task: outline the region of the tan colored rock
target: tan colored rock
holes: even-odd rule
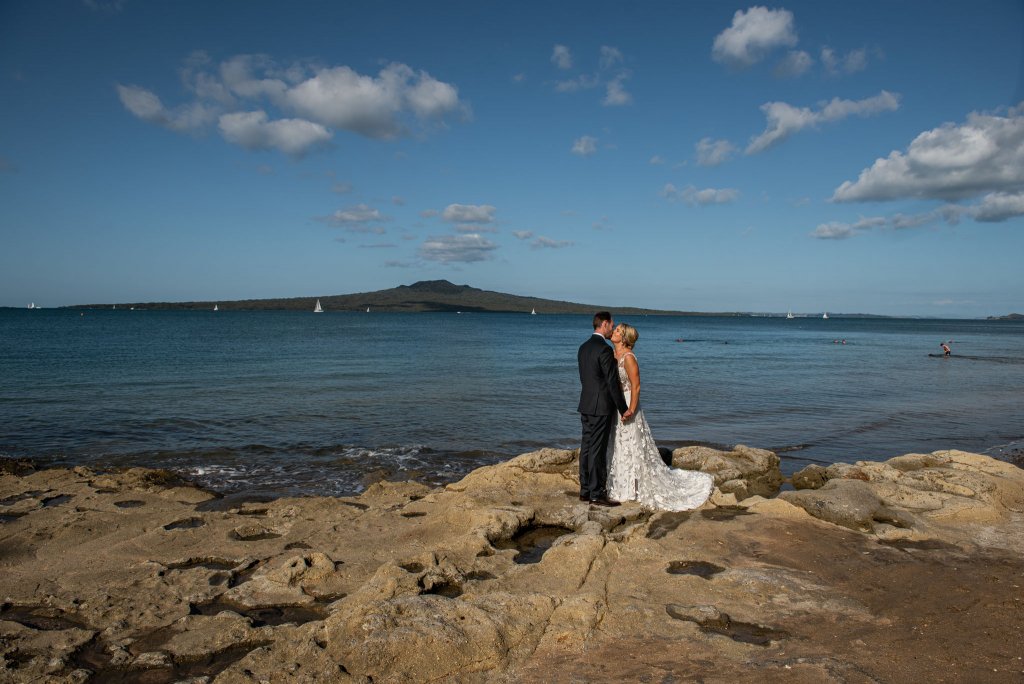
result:
[[[181,681],[208,676],[213,682],[400,682],[837,681],[939,681],[953,674],[964,681],[1017,681],[1016,653],[1005,645],[1024,632],[1024,615],[1014,601],[1024,569],[1021,470],[982,456],[947,451],[829,467],[827,484],[779,496],[753,493],[772,479],[770,453],[737,448],[737,463],[708,452],[703,456],[736,491],[717,490],[709,504],[696,511],[651,513],[631,504],[605,510],[579,502],[574,451],[546,449],[475,471],[458,483],[432,490],[414,483],[375,483],[363,496],[291,498],[215,512],[196,505],[206,494],[147,471],[102,475],[83,469],[0,475],[0,501],[72,497],[56,506],[27,506],[24,515],[0,524],[0,663],[12,681],[83,682],[93,675],[76,660],[82,638],[94,638],[96,679],[170,667]],[[47,631],[26,624],[42,613],[84,626]],[[187,668],[213,662],[207,675]]]
[[[770,451],[748,447],[744,445],[737,445],[730,451],[723,451],[701,446],[682,447],[673,451],[673,466],[690,470],[699,470],[710,474],[714,477],[715,485],[724,493],[733,493],[739,501],[754,495],[773,496],[778,492],[783,480],[778,456]]]

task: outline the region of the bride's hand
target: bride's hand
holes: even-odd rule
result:
[[[632,410],[628,410],[622,414],[621,419],[623,423],[627,422],[633,417],[634,413]]]

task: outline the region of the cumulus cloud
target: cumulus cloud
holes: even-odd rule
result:
[[[345,228],[351,232],[384,234],[384,228],[378,225],[373,225],[389,221],[388,217],[384,215],[377,209],[365,204],[358,204],[347,208],[338,210],[327,216],[316,219],[332,225]]]
[[[1018,107],[1009,109],[1006,115],[971,112],[963,124],[946,123],[939,127],[919,134],[904,151],[892,151],[887,157],[877,159],[872,166],[861,171],[856,181],[845,181],[835,190],[832,199],[839,202],[876,201],[917,198],[957,201],[988,194],[977,209],[977,219],[986,221],[997,220],[1015,205],[1015,198],[1024,192],[1024,103]]]
[[[996,192],[988,194],[982,199],[981,203],[974,208],[971,214],[976,221],[983,222],[1001,222],[1019,216],[1024,216],[1024,191],[1013,193]]]
[[[665,198],[673,202],[680,201],[690,206],[704,206],[712,204],[727,204],[736,201],[739,196],[738,190],[730,188],[717,189],[713,188],[699,189],[691,185],[679,189],[669,182],[663,188],[660,194]]]
[[[490,205],[474,205],[450,204],[443,211],[441,216],[444,220],[455,223],[466,223],[487,224],[493,222],[496,208]]]
[[[839,240],[849,238],[866,231],[886,225],[887,219],[883,217],[873,217],[869,218],[862,218],[858,221],[853,223],[831,222],[820,224],[811,234],[811,236],[820,239],[828,239]]]
[[[573,62],[570,50],[567,46],[556,44],[553,49],[551,60],[559,69],[567,70],[572,68]]]
[[[593,155],[597,150],[597,139],[591,136],[582,136],[574,141],[571,151],[574,154],[585,157]]]
[[[834,76],[844,74],[850,74],[862,71],[868,66],[868,53],[866,48],[859,48],[851,51],[845,55],[840,56],[831,48],[826,46],[821,49],[820,59],[827,73]]]
[[[782,47],[794,47],[797,42],[797,36],[794,26],[793,14],[785,9],[771,10],[762,6],[754,6],[745,11],[739,10],[734,13],[732,24],[718,35],[714,40],[712,54],[714,60],[736,68],[748,67],[760,61],[774,49]]]
[[[346,130],[369,138],[387,139],[408,133],[411,126],[434,126],[453,113],[469,117],[469,108],[460,99],[456,87],[399,62],[386,65],[376,76],[360,74],[347,66],[317,67],[300,64],[280,65],[267,55],[238,55],[225,60],[214,69],[207,54],[197,51],[188,56],[180,74],[195,101],[175,108],[166,108],[156,94],[139,86],[117,85],[118,96],[127,110],[139,118],[179,132],[197,131],[217,120],[227,140],[251,149],[279,149],[289,154],[299,154],[330,137],[333,130]]]
[[[876,96],[856,101],[834,98],[816,110],[808,108],[799,108],[783,102],[769,102],[761,106],[767,120],[766,130],[752,139],[746,150],[746,154],[754,154],[765,150],[806,128],[816,126],[822,123],[833,122],[855,115],[864,117],[898,109],[900,96],[883,90]]]
[[[572,245],[573,241],[556,240],[542,236],[538,236],[530,245],[531,249],[558,249],[568,247]]]
[[[617,48],[610,46],[606,46],[602,45],[600,49],[600,60],[599,64],[602,69],[609,69],[624,61],[623,53]]]
[[[558,92],[574,92],[601,87],[605,87],[605,96],[602,102],[603,106],[622,106],[632,103],[632,95],[626,90],[625,83],[632,75],[630,71],[621,67],[625,59],[623,53],[616,47],[603,45],[600,49],[598,68],[595,73],[587,73],[555,82],[554,88]],[[556,46],[556,51],[551,60],[562,69],[572,68],[572,61],[568,56],[568,49],[564,46]],[[559,48],[563,48],[566,59],[559,61],[555,58],[560,55]]]
[[[118,84],[116,88],[120,99],[124,107],[135,116],[147,122],[157,124],[177,132],[193,132],[201,129],[217,118],[215,110],[199,102],[181,106],[172,110],[165,107],[158,96],[150,91],[136,86],[126,86]]]
[[[457,90],[451,85],[437,81],[424,71],[416,72],[405,64],[394,63],[381,70],[376,78],[359,74],[347,66],[323,69],[314,76],[287,90],[284,98],[294,110],[310,119],[331,127],[349,130],[371,138],[393,138],[403,132],[400,114],[410,111],[421,119],[436,118],[455,111],[459,104]]]
[[[814,64],[813,58],[805,51],[792,50],[775,67],[774,73],[777,77],[784,78],[792,78],[800,76],[807,72]]]
[[[606,96],[603,102],[604,106],[620,106],[632,103],[632,95],[625,90],[623,83],[627,75],[620,75],[607,83],[606,88]]]
[[[515,237],[520,240],[527,240],[533,237],[534,233],[531,231],[513,231],[512,234]]]
[[[462,235],[447,235],[428,238],[419,248],[419,257],[424,260],[446,263],[469,263],[483,261],[490,259],[497,245],[478,234],[466,234]]]
[[[219,121],[219,128],[224,138],[229,141],[250,150],[276,149],[293,156],[300,156],[316,145],[322,144],[330,140],[333,134],[322,125],[300,119],[284,119],[269,121],[266,112],[261,110],[250,112],[239,112],[222,115]]]
[[[860,219],[854,223],[830,222],[821,224],[809,234],[814,238],[841,240],[861,235],[873,230],[900,231],[920,228],[942,221],[950,225],[956,225],[963,215],[974,215],[974,209],[953,205],[946,205],[929,211],[916,214],[908,214],[898,213],[889,217],[879,216]]]
[[[707,137],[700,140],[696,145],[697,161],[700,166],[716,166],[726,162],[737,149],[728,140],[713,140]]]

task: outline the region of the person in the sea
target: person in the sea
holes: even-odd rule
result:
[[[679,511],[697,508],[710,497],[714,485],[713,476],[703,472],[675,469],[664,463],[640,405],[640,375],[638,361],[632,350],[639,337],[637,329],[622,322],[612,332],[618,376],[631,418],[615,426],[614,438],[609,448],[610,462],[608,481],[609,496],[616,501],[637,501],[649,509]]]
[[[618,506],[617,502],[610,499],[607,492],[608,457],[608,446],[613,426],[621,412],[623,421],[628,421],[632,415],[621,388],[612,349],[606,341],[615,327],[610,312],[603,311],[595,314],[593,318],[594,331],[591,337],[578,348],[578,362],[581,390],[578,411],[581,417],[582,433],[579,458],[580,500],[602,506]]]
[[[943,351],[943,355],[947,357],[951,355],[951,349],[946,342],[941,342],[940,345]]]

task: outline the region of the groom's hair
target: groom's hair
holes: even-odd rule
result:
[[[612,320],[611,314],[606,311],[600,311],[595,314],[593,318],[593,328],[596,330],[603,322]]]

